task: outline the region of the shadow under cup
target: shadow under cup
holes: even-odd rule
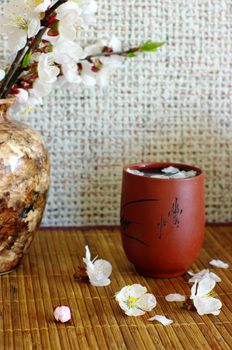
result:
[[[124,167],[123,172],[123,176],[121,202],[121,232],[123,247],[127,257],[139,273],[146,276],[161,278],[167,278],[176,277],[185,273],[198,256],[203,242],[205,223],[204,180],[204,172],[196,167],[177,163],[136,163]],[[195,170],[198,174],[193,177],[181,179],[161,179],[138,175],[128,172],[128,169],[145,171],[151,169],[155,171],[170,166],[176,167],[181,170]]]

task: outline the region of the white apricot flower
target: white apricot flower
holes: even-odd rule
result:
[[[33,110],[37,105],[42,105],[42,98],[38,96],[38,93],[35,97],[34,89],[32,89],[28,91],[28,97],[26,101],[26,94],[24,95],[24,99],[19,99],[21,100],[15,101],[18,103],[13,104],[10,109],[10,113],[12,113],[12,115],[18,115],[23,117]],[[17,99],[17,94],[15,96]]]
[[[38,96],[45,96],[50,93],[52,88],[52,84],[57,81],[58,76],[62,72],[63,76],[62,77],[63,83],[67,82],[70,83],[78,84],[82,81],[78,69],[77,62],[83,55],[83,51],[81,47],[76,43],[62,40],[58,39],[54,44],[52,52],[47,53],[43,53],[39,56],[38,67],[38,73],[39,79],[35,82],[33,87],[35,92]],[[58,65],[61,66],[61,71]]]
[[[96,85],[96,82],[95,75],[92,70],[92,66],[89,62],[85,61],[83,61],[80,65],[81,69],[80,70],[80,76],[83,83],[85,85],[89,87]]]
[[[215,281],[216,282],[221,282],[221,278],[216,274],[212,272],[208,269],[204,269],[196,273],[191,272],[193,271],[188,271],[188,275],[189,274],[193,277],[191,277],[188,282],[190,283],[194,283],[196,281],[198,282],[204,278],[207,277]]]
[[[58,306],[54,311],[54,316],[57,322],[58,321],[59,321],[63,323],[68,322],[71,318],[71,312],[69,307],[67,306]]]
[[[122,49],[121,41],[116,37],[114,36],[110,39],[106,38],[102,38],[97,41],[93,44],[90,45],[86,47],[84,51],[85,53],[85,57],[88,56],[95,55],[102,52],[102,50],[105,46],[106,47],[112,50],[110,51],[116,53],[120,53]],[[101,59],[102,61],[107,63],[113,57],[109,55],[105,55],[107,56],[102,56]],[[120,59],[121,62],[124,59],[120,56],[114,56]]]
[[[29,91],[37,98],[46,96],[51,92],[53,85],[53,83],[57,81],[57,77],[60,73],[60,70],[55,63],[53,51],[49,53],[43,53],[39,56],[38,65],[38,79],[36,79],[33,85],[33,89]]]
[[[41,28],[40,21],[40,14],[33,12],[30,6],[28,6],[24,0],[12,0],[11,2],[5,5],[4,15],[0,17],[0,32],[6,34],[8,38],[8,48],[14,52],[16,52],[21,49],[26,45],[27,39],[32,37],[36,35]]]
[[[86,26],[91,24],[95,24],[95,20],[94,15],[97,10],[97,3],[93,0],[69,0],[59,7],[56,12],[57,14],[57,18],[59,21],[59,35],[64,38],[71,41],[76,39],[77,35],[81,28],[86,28]]]
[[[120,67],[123,61],[123,57],[116,55],[104,56],[104,54],[99,58],[94,58],[92,64],[85,62],[81,63],[82,68],[80,73],[83,83],[88,86],[92,86],[96,84],[100,85],[102,87],[106,86],[111,75],[116,69]],[[84,57],[93,56],[102,53],[103,48],[106,47],[110,48],[114,52],[120,52],[122,48],[121,49],[121,44],[120,40],[115,37],[113,37],[110,41],[105,39],[98,40],[96,43],[86,47],[84,51],[85,55]]]
[[[78,71],[77,64],[74,62],[69,62],[71,63],[64,64],[62,65],[62,69],[63,77],[60,78],[64,78],[64,82],[67,82],[73,84],[77,84],[81,83],[81,79],[80,75]]]
[[[50,0],[24,0],[24,3],[33,11],[37,13],[45,12],[51,4],[52,1]]]
[[[83,260],[86,265],[86,271],[89,278],[90,283],[94,286],[108,286],[111,282],[109,278],[112,272],[112,266],[108,261],[101,259],[96,260],[97,258],[96,256],[91,262],[91,256],[90,251],[88,246],[85,247],[86,251],[86,255],[83,259]]]
[[[53,84],[51,83],[47,83],[39,79],[36,79],[33,85],[33,87],[30,91],[32,95],[38,99],[39,99],[48,95],[51,93],[53,86]]]
[[[108,57],[106,56],[101,57],[100,62],[101,60],[102,65],[101,69],[99,71],[96,75],[96,79],[98,84],[103,87],[107,85],[109,78],[114,71],[120,67],[123,61],[123,57],[122,57],[118,55],[112,55]],[[114,37],[107,43],[107,47],[111,48],[113,52],[121,52],[122,48],[121,42],[118,38]]]
[[[81,58],[84,58],[84,54],[83,50],[78,43],[72,41],[64,40],[60,38],[57,39],[59,40],[54,41],[53,45],[53,49],[54,61],[59,64],[69,64],[73,62],[77,63]]]
[[[144,315],[146,311],[150,311],[156,306],[157,302],[155,297],[153,294],[147,293],[147,288],[142,286],[139,284],[132,284],[134,285],[129,285],[122,288],[115,296],[116,301],[118,302],[120,307],[124,310],[126,315],[131,316],[139,316]]]
[[[59,66],[58,68],[55,64],[55,57],[53,52],[49,52],[51,53],[41,53],[40,57],[39,55],[38,70],[38,75],[40,80],[45,83],[50,83],[48,84],[54,83],[57,79],[58,74],[59,76],[60,71]]]
[[[117,42],[113,39],[116,38],[116,40],[119,40],[115,37],[114,36],[110,41],[109,38],[101,38],[99,39],[95,42],[89,45],[84,49],[85,54],[85,58],[87,56],[95,55],[101,53],[103,48],[105,47],[109,47],[114,51],[120,51],[121,47],[121,45],[120,41]],[[111,47],[110,45],[111,44],[115,47]]]
[[[195,281],[194,284],[191,289],[191,294],[190,299],[192,299],[195,307],[199,315],[203,315],[208,314],[218,315],[222,306],[222,304],[220,300],[216,298],[213,297],[213,292],[212,292],[216,284],[216,283],[213,279],[206,277],[199,281]]]
[[[38,98],[47,96],[51,91],[54,83],[56,82],[57,78],[57,77],[60,73],[60,69],[55,63],[53,51],[49,53],[43,53],[39,56],[38,67],[38,79],[36,79],[33,85],[33,87],[30,91],[34,97]]]
[[[169,302],[181,302],[185,301],[185,296],[178,293],[172,293],[174,294],[169,294],[165,296],[165,300]]]
[[[169,319],[165,316],[161,315],[155,315],[155,316],[148,319],[150,321],[156,320],[157,321],[161,323],[165,326],[169,325],[173,323],[173,320]]]
[[[218,259],[214,259],[212,260],[208,263],[216,267],[225,269],[229,268],[229,264],[222,261],[223,260]]]
[[[18,88],[17,91],[16,95],[15,93],[16,101],[17,103],[22,104],[26,104],[28,101],[29,96],[28,91],[24,90],[26,89]]]
[[[99,86],[104,87],[108,85],[109,79],[116,69],[117,69],[121,66],[123,59],[122,57],[118,56],[113,56],[113,55],[109,57],[101,57],[101,63],[103,64],[102,66],[96,74],[95,77],[96,77],[96,81]]]
[[[94,25],[96,24],[96,20],[95,15],[97,11],[98,7],[97,2],[94,0],[79,0],[78,1],[78,2],[81,9],[82,27],[85,28],[90,25]],[[73,1],[77,1],[77,0],[76,0]]]
[[[5,71],[1,69],[0,70],[0,81],[4,79],[5,77]]]

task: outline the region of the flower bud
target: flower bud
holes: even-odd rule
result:
[[[71,318],[71,312],[69,307],[67,306],[58,306],[54,311],[54,316],[57,322],[58,321],[59,321],[63,323],[68,322]]]

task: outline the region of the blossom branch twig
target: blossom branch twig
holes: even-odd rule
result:
[[[5,90],[6,90],[9,83],[12,77],[18,68],[20,63],[21,63],[23,55],[24,55],[26,49],[27,43],[26,46],[18,52],[12,64],[11,65],[9,70],[5,77],[5,78],[2,83],[0,89],[0,98],[6,97]]]
[[[147,42],[140,45],[142,46],[131,48],[125,51],[115,52],[117,51],[109,51],[109,48],[106,48],[106,50],[103,49],[103,51],[99,53],[85,57],[83,60],[86,60],[90,62],[95,58],[106,57],[115,56],[130,57],[128,58],[136,57],[136,54],[140,52],[153,52],[157,51],[157,49],[165,44],[165,42]]]
[[[158,48],[164,44],[163,42],[153,42],[149,41],[123,51],[120,40],[114,37],[109,41],[101,39],[83,49],[80,45],[78,40],[80,30],[94,23],[97,5],[95,0],[82,1],[64,0],[52,0],[22,1],[12,0],[12,4],[6,5],[6,10],[2,19],[4,24],[2,30],[9,38],[9,47],[13,52],[18,51],[12,63],[6,70],[0,68],[0,99],[5,98],[9,95],[13,95],[17,105],[35,105],[41,103],[41,98],[46,96],[52,91],[55,81],[61,85],[67,84],[78,84],[82,83],[87,86],[93,86],[97,84],[104,87],[112,71],[120,66],[123,58],[131,58],[146,52],[156,52]]]
[[[24,58],[28,55],[36,48],[37,48],[41,40],[43,35],[47,29],[46,24],[47,21],[49,17],[57,8],[69,0],[58,0],[53,6],[46,11],[44,17],[41,22],[41,25],[46,27],[41,28],[40,30],[35,37],[33,41],[29,45],[29,38],[26,43],[25,47],[20,50],[16,56],[12,64],[1,85],[0,90],[0,99],[6,97],[14,84],[17,80],[22,71],[22,69],[21,65],[24,60]]]
[[[86,60],[90,62],[93,60],[91,59],[103,57],[118,56],[128,57],[128,54],[133,53],[135,53],[134,54],[140,50],[140,48],[138,47],[134,48],[132,48],[125,51],[115,52],[105,51],[92,55],[87,56],[80,60]]]
[[[8,82],[3,90],[2,95],[0,95],[0,98],[5,98],[8,94],[10,90],[19,77],[21,73],[22,73],[24,69],[21,65],[21,64],[26,56],[30,54],[39,44],[42,38],[42,37],[47,29],[46,26],[39,31],[34,40],[28,47],[28,48],[26,52],[18,63],[19,64],[15,63],[16,69],[13,70],[13,73],[10,78]],[[24,50],[25,53],[25,47],[23,50]]]

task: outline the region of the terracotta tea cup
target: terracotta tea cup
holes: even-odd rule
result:
[[[178,276],[185,273],[198,256],[203,242],[205,222],[204,183],[204,172],[198,168],[184,164],[172,163],[136,163],[124,167],[123,172],[122,192],[121,201],[121,233],[123,246],[127,257],[139,273],[146,276],[161,278],[169,278]],[[129,172],[128,169],[140,170],[145,172],[153,170],[158,171],[170,166],[176,167],[181,170],[193,170],[197,172],[197,175],[193,177],[180,179],[163,179],[137,175]]]

